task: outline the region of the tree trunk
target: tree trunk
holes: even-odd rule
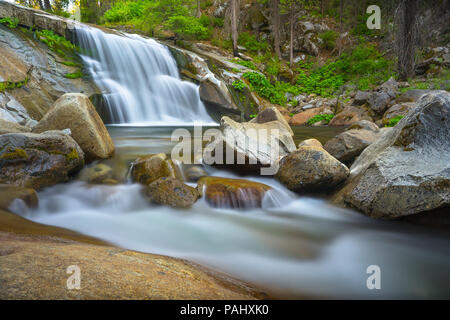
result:
[[[237,25],[237,1],[239,0],[231,0],[231,30],[232,36],[233,54],[234,56],[238,56],[238,45],[237,41],[238,36]]]
[[[52,6],[51,8],[50,0],[44,0],[44,4],[45,10],[52,11]]]
[[[199,18],[201,17],[201,9],[200,0],[197,0],[197,8],[196,17]]]
[[[397,39],[398,45],[398,70],[401,81],[405,81],[415,75],[415,50],[416,34],[415,30],[417,6],[417,0],[403,0],[402,5],[402,9],[400,13],[400,19],[399,31]]]
[[[279,4],[279,0],[271,0],[272,2],[272,28],[274,44],[274,49],[276,54],[279,59],[281,59],[280,42],[280,23]]]
[[[42,0],[37,1],[39,2],[40,9],[44,11],[45,9],[45,7],[42,1]]]
[[[338,44],[339,54],[338,53],[339,57],[342,53],[343,49],[343,14],[344,0],[340,0],[339,18],[340,22],[339,33],[339,42]]]
[[[295,17],[294,8],[291,8],[290,17],[290,65],[292,68],[294,61],[293,52],[294,52],[293,48],[294,30]]]

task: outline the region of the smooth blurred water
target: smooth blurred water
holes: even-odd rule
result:
[[[290,192],[275,180],[267,177],[251,177],[252,180],[266,183],[274,188],[264,199],[262,209],[244,210],[218,209],[210,208],[202,198],[190,210],[179,210],[151,205],[142,195],[140,184],[126,184],[115,186],[94,186],[79,182],[58,185],[40,192],[40,208],[25,215],[33,221],[67,228],[108,241],[119,246],[140,251],[189,259],[222,271],[259,286],[277,297],[292,298],[312,297],[335,298],[450,298],[450,240],[432,230],[422,229],[401,223],[374,220],[352,211],[344,210],[328,205],[325,200],[300,197]],[[117,148],[115,161],[120,162],[140,154],[169,152],[172,145],[169,128],[129,128],[115,127],[109,129]],[[367,269],[371,265],[378,265],[381,269],[381,290],[369,290],[366,285]],[[319,127],[304,130],[317,130],[303,134],[321,136],[325,140],[335,134]],[[217,176],[237,177],[233,174],[208,167],[209,174]]]
[[[210,117],[200,99],[198,85],[180,79],[176,63],[167,47],[152,39],[144,38],[138,35],[122,33],[107,33],[99,29],[80,25],[76,30],[77,41],[83,53],[82,57],[85,67],[89,72],[98,86],[102,91],[109,118],[116,124],[151,125],[178,125],[198,123],[209,124],[215,123]]]

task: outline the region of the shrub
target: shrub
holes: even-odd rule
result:
[[[180,16],[174,16],[170,17],[166,24],[166,27],[174,32],[179,38],[186,39],[205,39],[209,38],[210,34],[209,29],[203,26],[198,19],[194,17],[184,16],[178,15]]]
[[[246,87],[245,83],[241,80],[237,80],[233,81],[232,85],[236,90],[241,91]]]
[[[314,116],[307,121],[307,124],[310,125],[314,124],[315,123],[323,121],[327,124],[334,118],[334,115],[332,114],[321,114]]]
[[[17,28],[17,27],[19,23],[19,19],[15,18],[12,18],[7,17],[0,19],[0,23],[5,25],[10,28],[13,29]]]
[[[131,20],[134,18],[138,18],[142,16],[145,8],[145,4],[144,1],[124,1],[122,2],[118,2],[112,6],[112,8],[106,11],[104,15],[104,19],[108,22],[115,22],[113,23],[122,22],[126,22]]]
[[[389,118],[389,122],[384,126],[387,127],[392,127],[396,125],[404,116],[400,115],[397,116],[390,119]]]
[[[243,77],[249,81],[251,86],[251,89],[255,91],[262,97],[268,99],[272,103],[282,105],[286,104],[286,99],[283,92],[276,89],[265,76],[256,72],[248,72],[244,73]]]
[[[322,41],[322,47],[327,49],[330,50],[334,49],[336,46],[336,42],[337,34],[336,32],[332,30],[329,30],[319,34],[319,37]]]
[[[252,53],[255,54],[259,52],[260,51],[266,51],[269,47],[267,41],[263,40],[257,40],[256,37],[247,32],[242,32],[244,33],[239,34],[238,41],[239,44],[243,46]]]
[[[219,27],[220,28],[224,26],[224,19],[222,18],[214,18],[213,23],[213,24],[215,27]]]
[[[257,69],[253,62],[239,59],[237,58],[233,58],[235,59],[229,60],[232,62],[246,67],[252,70],[256,70]]]

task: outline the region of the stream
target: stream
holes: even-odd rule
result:
[[[187,259],[226,273],[260,287],[272,296],[279,298],[440,298],[450,295],[450,272],[449,239],[431,229],[420,228],[403,223],[374,220],[352,211],[340,209],[327,204],[326,200],[299,196],[292,193],[271,177],[246,177],[275,188],[265,196],[262,209],[240,210],[210,208],[202,198],[190,210],[179,210],[152,205],[142,196],[142,186],[130,182],[114,186],[92,185],[77,181],[48,188],[39,193],[40,203],[36,210],[21,213],[27,218],[39,223],[62,227],[102,239],[123,248]],[[117,171],[125,174],[129,165],[138,155],[163,152],[169,153],[175,143],[170,140],[171,131],[176,128],[158,127],[108,126],[116,147],[115,158],[105,161]],[[300,127],[295,129],[296,141],[316,136],[323,142],[335,135],[337,129]],[[367,268],[372,265],[379,266],[381,273],[381,290],[367,289]],[[210,176],[237,177],[232,173],[207,167]]]

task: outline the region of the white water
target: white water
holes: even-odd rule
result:
[[[182,125],[198,123],[211,125],[215,123],[210,117],[200,99],[198,87],[194,84],[180,79],[176,63],[167,47],[153,40],[130,34],[120,34],[106,33],[96,28],[81,26],[76,29],[77,41],[83,52],[82,58],[85,66],[103,93],[109,114],[113,124],[151,125]]]
[[[435,230],[428,231],[411,227],[403,223],[385,222],[368,218],[358,213],[337,208],[329,205],[323,200],[299,197],[287,190],[274,179],[257,177],[248,178],[265,183],[275,188],[264,199],[262,209],[242,210],[218,209],[210,208],[202,198],[189,210],[179,210],[151,205],[141,194],[141,186],[133,184],[113,186],[90,186],[80,182],[58,185],[40,192],[38,209],[25,215],[36,222],[63,227],[102,239],[122,247],[140,251],[184,258],[204,264],[260,286],[279,297],[374,298],[450,298],[450,242],[448,237],[438,236]],[[168,152],[176,143],[169,141],[170,129],[112,127],[110,131],[116,146],[116,158],[133,158],[137,154]],[[368,290],[366,286],[367,275],[366,270],[369,265],[378,265],[381,269],[381,290]],[[212,175],[235,177],[231,173],[209,169]]]

